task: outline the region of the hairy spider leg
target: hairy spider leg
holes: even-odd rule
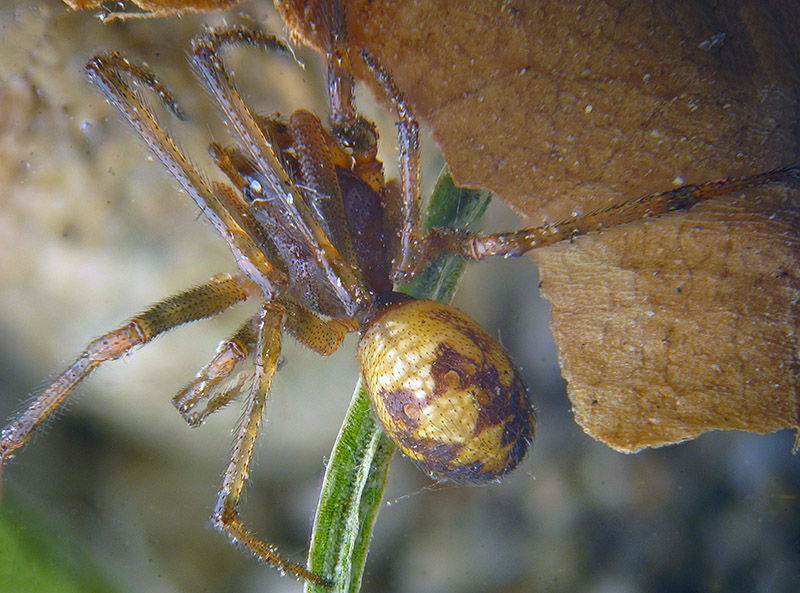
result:
[[[420,240],[419,222],[420,206],[419,165],[419,127],[408,105],[394,83],[383,84],[389,79],[387,74],[381,82],[398,110],[399,166],[401,178],[400,190],[393,181],[385,183],[382,164],[377,158],[378,133],[374,124],[357,113],[354,103],[355,80],[351,72],[350,51],[348,40],[345,8],[340,0],[332,0],[312,7],[320,13],[313,17],[319,27],[328,27],[320,35],[326,42],[326,62],[331,130],[342,146],[350,150],[354,162],[352,171],[379,193],[384,204],[384,224],[396,235],[389,238],[392,266],[391,279],[395,282],[406,282],[417,272]]]
[[[322,13],[316,20],[320,26],[327,26],[327,41],[325,61],[327,76],[327,91],[330,110],[330,120],[332,131],[342,145],[350,149],[354,162],[353,171],[363,179],[368,181],[377,192],[384,183],[382,164],[377,158],[378,133],[375,125],[357,112],[355,105],[355,79],[352,74],[349,53],[346,17],[344,8],[339,0],[332,0],[314,7]]]
[[[288,282],[286,276],[272,265],[252,239],[224,207],[198,171],[191,166],[190,162],[160,126],[150,111],[145,107],[120,74],[127,73],[151,87],[156,76],[140,66],[132,66],[131,62],[115,53],[93,57],[86,66],[89,77],[102,91],[108,100],[115,106],[194,201],[225,241],[232,252],[239,268],[260,287],[265,298],[274,298],[285,292]],[[157,93],[163,99],[164,95],[157,89]]]
[[[230,403],[240,392],[245,382],[240,381],[222,392],[212,395],[217,387],[231,376],[238,364],[250,354],[257,341],[259,316],[254,316],[241,326],[233,336],[220,344],[214,357],[197,374],[194,380],[173,397],[172,402],[185,421],[192,427],[199,426],[208,416]],[[281,299],[277,301],[286,311],[283,328],[302,344],[323,356],[328,356],[339,348],[346,334],[357,329],[355,324],[336,319],[322,319],[308,309],[289,299]],[[206,398],[208,402],[201,412],[192,411]]]
[[[354,96],[355,81],[347,61],[347,31],[346,18],[340,0],[333,0],[329,2],[320,4],[319,8],[326,12],[319,21],[328,24],[328,43],[326,59],[328,92],[330,108],[330,120],[332,125],[347,130],[351,130],[358,125],[357,122],[360,117],[355,109]]]
[[[80,356],[18,416],[7,425],[0,434],[0,469],[13,452],[27,442],[33,433],[67,398],[86,377],[102,363],[119,358],[138,346],[145,344],[160,334],[180,325],[216,315],[236,304],[258,294],[257,288],[243,275],[232,276],[224,275],[159,302],[134,317],[121,327],[98,338],[89,344]]]
[[[311,310],[288,298],[282,298],[277,301],[286,309],[286,318],[283,328],[300,343],[322,356],[329,356],[339,348],[346,334],[358,330],[358,325],[354,320],[344,319],[323,319]]]
[[[176,103],[153,74],[116,54],[94,57],[87,66],[90,76],[125,117],[189,194],[228,243],[239,266],[260,289],[267,301],[258,320],[258,340],[255,355],[256,371],[247,403],[212,521],[216,527],[225,533],[235,542],[243,544],[257,556],[280,571],[320,584],[329,584],[328,580],[282,558],[273,547],[263,543],[246,530],[237,519],[237,506],[246,477],[255,439],[280,348],[280,330],[287,315],[286,308],[273,300],[286,290],[288,280],[285,274],[271,264],[268,254],[254,241],[257,225],[250,221],[246,205],[233,189],[220,183],[208,185],[171,140],[119,74],[126,73],[152,87],[173,111]],[[233,371],[238,358],[244,358],[246,345],[250,338],[235,342],[236,335],[200,373],[199,382],[217,372],[224,375]],[[290,324],[307,342],[314,343],[322,338],[313,338],[313,331],[304,332],[303,327],[314,327],[314,323],[296,321],[301,317],[296,314]],[[233,397],[235,394],[223,394],[209,402],[209,414]],[[328,333],[345,333],[350,327],[331,319]],[[203,387],[198,387],[199,397],[203,397]],[[327,323],[317,317],[318,326]],[[336,258],[342,258],[331,245]],[[229,80],[223,70],[223,80]],[[200,419],[206,415],[205,411],[200,413]],[[278,170],[286,175],[278,163]],[[206,37],[215,38],[210,32]]]
[[[198,74],[212,94],[241,142],[245,152],[271,187],[271,194],[280,201],[293,220],[304,241],[312,248],[318,263],[329,279],[331,286],[348,314],[353,316],[368,303],[368,296],[354,269],[341,255],[331,242],[309,208],[298,186],[293,183],[264,134],[256,119],[245,104],[228,74],[219,53],[223,46],[233,44],[246,44],[261,48],[286,50],[284,44],[273,36],[239,27],[232,27],[209,31],[194,40],[191,60]]]
[[[254,316],[249,319],[227,340],[220,344],[212,360],[199,371],[194,380],[175,395],[172,399],[173,404],[183,419],[192,427],[199,426],[210,414],[223,407],[237,396],[242,386],[241,382],[223,392],[211,395],[218,386],[232,374],[238,364],[246,358],[257,341],[259,317]],[[193,411],[202,400],[209,399],[205,409],[199,412]]]
[[[201,13],[222,11],[231,8],[243,0],[195,0],[189,1],[174,0],[170,2],[163,0],[133,0],[134,4],[144,12],[109,12],[100,15],[100,20],[104,23],[142,19],[163,18],[173,16],[181,16],[185,14]],[[73,8],[81,3],[67,2]],[[123,3],[117,3],[120,8]]]
[[[689,209],[702,202],[734,192],[775,183],[800,182],[800,168],[790,167],[761,174],[712,181],[697,185],[689,185],[670,191],[638,198],[607,207],[557,223],[512,232],[486,235],[472,232],[448,229],[432,229],[426,236],[424,242],[424,252],[427,259],[433,260],[448,254],[452,254],[474,260],[497,256],[519,256],[533,249],[548,246],[586,234],[649,218],[655,218],[671,212]]]
[[[332,586],[329,580],[283,558],[274,547],[261,541],[243,526],[238,517],[238,508],[252,456],[253,450],[281,348],[281,331],[286,315],[286,309],[278,303],[267,303],[263,306],[259,319],[259,333],[255,353],[255,374],[241,420],[236,432],[231,459],[224,475],[223,482],[212,516],[212,523],[235,543],[244,545],[258,557],[279,571],[325,586]]]
[[[420,223],[420,154],[419,125],[410,106],[390,75],[370,52],[362,50],[358,53],[392,103],[398,116],[397,126],[398,134],[399,163],[401,186],[400,238],[399,249],[392,266],[392,280],[398,284],[410,281],[424,262],[422,258]]]

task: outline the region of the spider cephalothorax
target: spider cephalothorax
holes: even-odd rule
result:
[[[223,47],[232,43],[282,50],[282,41],[257,31],[235,27],[206,32],[194,41],[191,63],[220,107],[239,144],[231,149],[212,143],[210,153],[230,182],[208,182],[190,163],[131,88],[130,80],[148,85],[180,117],[175,99],[150,71],[114,53],[97,56],[86,65],[90,77],[148,144],[228,245],[242,274],[220,277],[158,303],[91,343],[78,359],[1,432],[0,464],[9,458],[92,370],[178,325],[215,315],[245,299],[260,299],[260,312],[243,324],[173,402],[186,421],[195,426],[237,394],[237,390],[214,391],[249,354],[254,358],[254,371],[231,456],[212,518],[216,527],[280,570],[325,585],[329,580],[287,560],[247,531],[238,519],[238,507],[273,374],[276,370],[283,330],[320,354],[335,352],[347,332],[362,331],[357,353],[374,408],[390,438],[433,478],[485,483],[509,472],[523,459],[533,438],[534,411],[522,376],[503,347],[464,314],[447,305],[414,299],[393,291],[397,285],[415,276],[428,261],[449,253],[473,259],[513,255],[603,228],[669,212],[736,189],[799,177],[795,168],[742,179],[708,183],[635,200],[558,224],[492,236],[436,228],[421,238],[419,214],[418,125],[388,73],[366,51],[359,54],[391,100],[399,116],[400,184],[385,181],[376,154],[377,135],[372,125],[355,113],[352,100],[353,82],[345,60],[345,26],[334,13],[330,25],[328,62],[332,133],[311,113],[299,110],[286,119],[254,116],[237,92],[221,57]]]

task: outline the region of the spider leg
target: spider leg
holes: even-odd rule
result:
[[[350,129],[354,127],[359,117],[355,108],[354,95],[355,80],[351,73],[347,59],[347,36],[346,17],[340,0],[332,0],[331,2],[322,4],[321,8],[329,12],[321,21],[329,24],[328,39],[328,53],[326,60],[329,102],[331,111],[330,120],[333,125],[345,129]]]
[[[101,15],[100,20],[105,23],[120,21],[154,19],[187,14],[194,14],[225,10],[238,4],[242,0],[196,0],[192,3],[186,2],[158,2],[143,0],[133,0],[134,4],[145,12],[111,12]],[[67,1],[70,6],[74,4]]]
[[[291,168],[301,177],[308,202],[320,218],[325,232],[348,263],[352,265],[359,281],[375,289],[366,279],[362,266],[363,248],[358,252],[351,236],[353,230],[347,220],[344,188],[339,183],[349,183],[350,177],[345,172],[350,159],[340,148],[335,139],[328,134],[317,117],[306,111],[299,110],[293,113],[288,123],[265,121],[261,124],[266,133],[280,142],[280,147],[291,148]],[[302,262],[314,261],[314,252],[306,245],[282,234],[284,228],[294,228],[292,221],[277,204],[255,192],[254,187],[263,188],[263,178],[253,174],[253,167],[248,158],[235,148],[224,148],[212,143],[210,152],[216,163],[240,192],[235,192],[230,188],[213,183],[213,188],[223,203],[229,204],[229,209],[239,215],[237,219],[259,243],[271,260],[284,262],[289,276],[297,285],[295,289],[315,291],[315,283],[327,280],[318,274],[310,281],[306,275],[310,267],[302,264],[303,269],[294,262],[298,261],[298,253],[288,254],[285,250],[297,248],[305,250],[305,255],[299,258]],[[353,216],[353,191],[346,195],[349,199],[349,213]],[[258,204],[251,207],[241,196],[255,200]],[[289,238],[296,246],[290,248]],[[362,207],[356,214],[365,212]]]
[[[711,181],[698,185],[689,185],[670,191],[643,197],[611,206],[557,223],[506,233],[488,235],[447,229],[432,229],[425,237],[424,246],[425,260],[432,260],[447,254],[452,254],[475,260],[496,256],[508,257],[521,255],[530,250],[551,245],[589,233],[644,219],[658,217],[670,212],[688,209],[704,201],[730,193],[774,183],[800,182],[800,168],[785,168],[757,175]]]
[[[14,452],[28,441],[37,427],[49,417],[87,376],[103,362],[117,359],[133,349],[150,341],[160,334],[182,324],[213,316],[258,293],[256,287],[243,276],[229,276],[225,275],[154,304],[119,328],[92,341],[79,357],[63,372],[18,416],[5,427],[0,434],[0,467]]]
[[[216,143],[212,142],[209,147],[209,153],[219,167],[229,178],[238,191],[227,185],[217,182],[212,182],[211,187],[214,194],[220,202],[231,214],[239,224],[259,246],[270,262],[281,262],[280,257],[272,242],[266,229],[254,219],[247,203],[241,193],[248,183],[241,175],[231,160],[228,150],[223,148]]]
[[[298,186],[293,183],[257,121],[237,91],[220,56],[220,49],[225,45],[242,43],[264,48],[285,50],[285,46],[276,38],[257,31],[236,27],[208,31],[194,40],[191,60],[198,74],[217,101],[237,136],[241,141],[246,154],[252,160],[271,188],[271,193],[291,216],[301,237],[313,249],[317,262],[326,275],[348,314],[354,314],[363,307],[368,300],[367,295],[354,270],[344,259],[325,233],[319,222],[314,216]]]
[[[407,282],[414,276],[421,261],[420,206],[420,173],[419,164],[420,154],[419,127],[412,110],[391,76],[370,52],[362,49],[359,54],[392,103],[398,115],[398,136],[399,160],[402,200],[399,253],[393,263],[392,280],[398,283]]]
[[[278,303],[266,303],[263,308],[259,319],[260,325],[255,355],[255,375],[241,421],[237,429],[232,453],[212,516],[212,523],[235,543],[242,544],[259,558],[284,573],[322,585],[331,585],[327,579],[283,558],[274,547],[262,542],[243,526],[238,517],[238,508],[262,417],[281,347],[281,331],[286,315],[286,309]]]
[[[199,426],[210,414],[226,405],[238,395],[240,385],[210,397],[216,387],[231,375],[239,363],[246,358],[257,341],[258,317],[254,316],[238,329],[232,337],[221,344],[212,360],[199,371],[193,381],[172,398],[172,402],[180,414],[191,427]],[[205,398],[209,398],[206,408],[199,412],[191,412]]]
[[[218,386],[232,375],[237,365],[249,355],[257,341],[260,315],[251,318],[228,340],[221,343],[214,357],[197,374],[194,380],[173,397],[172,402],[185,421],[192,427],[199,426],[210,415],[228,404],[240,393],[242,385],[238,383],[222,392],[211,395]],[[289,299],[281,299],[277,302],[284,307],[286,314],[283,328],[305,346],[324,356],[330,355],[338,349],[346,333],[357,330],[357,326],[335,319],[322,319],[311,311]],[[203,399],[209,399],[203,411],[193,411]]]
[[[287,280],[285,275],[273,266],[247,233],[226,209],[200,174],[160,126],[151,112],[142,103],[120,74],[125,73],[138,79],[155,90],[176,113],[176,103],[152,73],[140,66],[136,66],[116,53],[93,57],[85,67],[92,81],[99,86],[109,101],[118,109],[190,196],[223,238],[232,252],[240,269],[261,288],[264,295],[268,298],[276,297],[287,289]]]
[[[287,126],[293,141],[293,147],[299,163],[304,183],[315,190],[308,195],[309,202],[316,212],[320,220],[325,221],[331,238],[344,259],[353,266],[357,266],[357,261],[345,215],[341,189],[338,180],[333,156],[321,123],[318,117],[312,113],[304,110],[298,110],[291,115]]]
[[[341,145],[351,149],[354,162],[353,171],[363,179],[371,183],[376,191],[384,184],[382,163],[377,158],[378,133],[375,125],[357,112],[354,97],[355,80],[351,72],[347,42],[347,28],[345,10],[340,0],[332,0],[317,7],[325,13],[319,20],[328,24],[328,33],[326,59],[327,81],[331,128]]]

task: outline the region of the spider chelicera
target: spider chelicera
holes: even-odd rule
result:
[[[556,224],[492,236],[438,228],[421,237],[420,221],[418,124],[390,75],[366,51],[359,54],[392,102],[397,114],[401,183],[386,182],[376,154],[377,136],[374,126],[355,112],[343,20],[332,15],[327,60],[331,131],[312,113],[298,110],[287,119],[254,115],[238,94],[222,59],[222,48],[233,43],[285,51],[282,41],[256,30],[232,27],[204,32],[194,42],[190,61],[216,101],[240,143],[233,149],[212,143],[209,152],[230,183],[208,182],[190,163],[131,88],[131,79],[151,88],[178,117],[183,117],[177,102],[152,72],[114,53],[96,56],[86,65],[90,78],[133,126],[227,243],[242,274],[218,277],[154,305],[95,341],[0,434],[0,466],[11,456],[98,365],[121,356],[175,326],[215,315],[244,300],[260,299],[261,310],[220,346],[215,356],[173,400],[180,414],[193,427],[235,397],[237,389],[217,390],[243,359],[253,355],[254,371],[232,453],[212,516],[213,525],[279,570],[319,584],[329,584],[328,575],[319,575],[287,560],[248,531],[238,519],[238,506],[280,350],[283,329],[323,356],[334,352],[347,332],[361,331],[357,357],[376,413],[393,442],[432,477],[463,482],[487,482],[508,473],[523,459],[533,438],[534,410],[521,374],[501,345],[456,308],[416,299],[394,291],[395,286],[414,277],[427,262],[448,254],[478,260],[492,256],[513,256],[586,233],[680,209],[739,189],[800,178],[798,169],[785,169],[745,178],[717,181],[637,199]]]

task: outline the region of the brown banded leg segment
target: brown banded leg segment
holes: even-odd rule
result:
[[[284,307],[276,303],[266,303],[263,308],[259,320],[259,333],[255,353],[255,373],[247,402],[243,411],[242,419],[237,429],[230,462],[226,470],[212,518],[215,527],[230,537],[233,542],[245,546],[260,559],[284,573],[316,583],[328,584],[326,579],[306,569],[283,558],[274,547],[262,542],[244,527],[238,519],[238,507],[244,485],[247,478],[254,446],[281,348],[281,331],[286,314]]]
[[[193,381],[172,398],[172,402],[180,414],[190,426],[199,426],[212,413],[226,405],[239,394],[241,385],[235,385],[223,392],[212,395],[215,389],[232,374],[239,363],[246,358],[257,341],[259,317],[253,317],[246,322],[231,338],[221,343],[213,359],[199,371]],[[209,399],[205,409],[199,412],[193,411],[203,399]]]
[[[245,153],[252,161],[258,171],[270,186],[265,195],[271,200],[276,199],[293,220],[298,233],[298,238],[308,245],[348,314],[353,315],[362,308],[369,298],[350,264],[346,262],[327,236],[308,206],[301,192],[282,165],[273,147],[268,141],[261,126],[242,99],[228,73],[220,54],[223,46],[233,44],[245,44],[260,48],[285,50],[283,43],[276,38],[257,31],[236,27],[208,31],[194,40],[191,59],[199,75],[222,109],[228,122],[241,142]]]
[[[351,66],[348,56],[349,51],[345,8],[340,0],[334,0],[320,4],[317,8],[324,12],[317,21],[328,24],[328,44],[326,53],[327,87],[330,110],[331,129],[340,146],[347,148],[353,159],[352,171],[377,191],[384,185],[383,165],[377,158],[378,133],[374,124],[357,113],[354,100],[355,79],[351,73]]]
[[[420,208],[420,178],[419,163],[420,155],[419,126],[407,101],[388,71],[366,50],[361,50],[360,55],[394,106],[398,116],[398,136],[399,162],[402,197],[402,221],[400,240],[399,255],[393,263],[392,280],[397,283],[407,282],[414,276],[421,261]]]
[[[135,65],[117,53],[92,57],[86,67],[90,78],[102,91],[108,100],[116,107],[193,200],[224,240],[233,254],[239,268],[260,286],[265,297],[272,298],[284,293],[288,282],[285,276],[275,268],[248,235],[219,201],[200,173],[193,168],[189,161],[167,134],[125,81],[121,74],[132,76],[149,86],[175,111],[176,107],[174,99],[158,81],[154,74],[141,66]]]
[[[688,209],[704,201],[734,192],[774,183],[800,183],[800,168],[785,168],[757,175],[712,181],[698,185],[689,185],[671,191],[639,198],[621,203],[561,222],[507,233],[488,235],[448,229],[433,229],[425,236],[424,253],[427,259],[432,260],[448,254],[452,254],[475,260],[496,256],[519,256],[533,249],[548,246],[586,234],[649,218],[654,218],[671,212]]]
[[[329,102],[331,114],[330,121],[336,127],[344,129],[352,128],[358,117],[355,107],[354,94],[355,82],[347,62],[347,26],[344,8],[340,0],[334,0],[319,4],[319,9],[329,13],[320,17],[319,22],[328,24],[328,42],[326,62]]]
[[[257,343],[260,315],[249,319],[230,339],[221,343],[213,359],[199,371],[194,380],[173,397],[172,402],[185,421],[192,427],[200,426],[208,416],[225,406],[238,396],[245,382],[240,380],[223,391],[214,393],[219,386],[232,375],[237,365],[249,355]],[[301,343],[321,355],[330,355],[338,349],[344,337],[348,332],[357,330],[357,326],[336,319],[324,320],[306,308],[290,300],[281,300],[277,302],[287,310],[284,328]],[[193,410],[204,400],[208,400],[205,408],[199,412]],[[244,378],[246,373],[239,375]]]
[[[99,15],[101,22],[106,23],[139,19],[150,19],[199,13],[217,12],[225,10],[239,4],[243,0],[132,0],[134,4],[144,12],[105,12]],[[67,0],[66,3],[73,9],[97,8],[103,4],[102,0],[79,1],[73,0]],[[121,8],[123,3],[116,3],[116,8]]]
[[[243,276],[225,276],[215,278],[208,282],[166,299],[150,307],[119,328],[92,341],[79,357],[17,417],[0,432],[0,466],[17,449],[29,440],[35,429],[57,409],[75,389],[78,384],[103,362],[118,359],[135,347],[146,343],[165,331],[186,323],[213,316],[258,293],[257,288]]]

